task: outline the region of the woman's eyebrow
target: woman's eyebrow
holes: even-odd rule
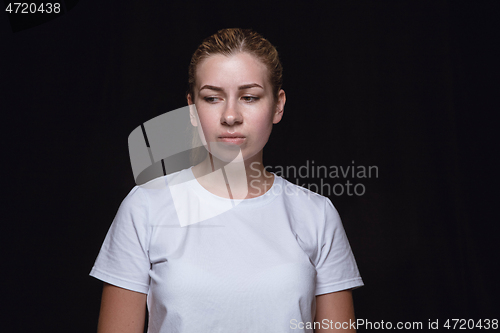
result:
[[[255,87],[259,87],[263,89],[264,89],[263,87],[258,84],[254,83],[250,84],[243,85],[238,87],[239,90],[242,90],[251,88]]]
[[[216,91],[222,91],[224,90],[220,87],[218,87],[210,85],[204,85],[204,86],[200,88],[200,91],[204,89],[208,89]]]
[[[247,84],[239,86],[238,89],[241,90],[247,89],[255,87],[260,87],[258,88],[264,89],[261,85],[254,83],[250,83],[252,84]],[[200,91],[204,89],[208,89],[216,91],[223,91],[224,89],[220,87],[209,85],[205,85],[200,88]]]

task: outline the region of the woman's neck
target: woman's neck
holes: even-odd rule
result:
[[[201,185],[210,192],[219,196],[234,199],[247,199],[260,196],[267,192],[271,187],[274,181],[274,175],[265,170],[262,161],[262,152],[256,156],[245,160],[228,162],[221,161],[211,154],[208,154],[206,159],[192,168],[193,173]]]

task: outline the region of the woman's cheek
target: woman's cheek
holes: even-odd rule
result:
[[[199,117],[202,129],[205,136],[206,137],[210,137],[213,131],[213,127],[212,122],[214,120],[209,119],[206,116],[199,113]]]

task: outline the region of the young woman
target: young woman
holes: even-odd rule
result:
[[[107,235],[91,274],[104,282],[98,332],[143,332],[147,305],[149,312],[149,332],[327,332],[340,327],[353,331],[349,323],[355,321],[351,290],[363,284],[340,219],[330,200],[266,171],[263,165],[263,149],[269,138],[273,125],[279,122],[283,115],[286,98],[281,86],[282,70],[276,49],[260,35],[250,30],[224,29],[205,39],[193,55],[189,70],[189,90],[186,98],[191,108],[191,124],[197,128],[208,154],[204,160],[192,167],[152,181],[181,187],[136,186],[124,200]]]

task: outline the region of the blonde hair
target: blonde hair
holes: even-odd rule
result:
[[[270,82],[273,90],[273,95],[276,102],[282,85],[283,80],[282,75],[282,67],[277,50],[270,42],[261,35],[250,29],[231,28],[220,30],[216,33],[204,39],[192,56],[188,71],[188,89],[185,96],[190,95],[193,102],[195,101],[194,89],[196,82],[196,70],[201,61],[211,56],[218,54],[229,56],[243,52],[251,54],[261,61],[268,69]],[[191,156],[191,163],[196,164],[202,161],[206,154],[202,158],[204,148],[200,147],[193,150]],[[193,139],[193,147],[199,146],[201,143],[195,128]]]

